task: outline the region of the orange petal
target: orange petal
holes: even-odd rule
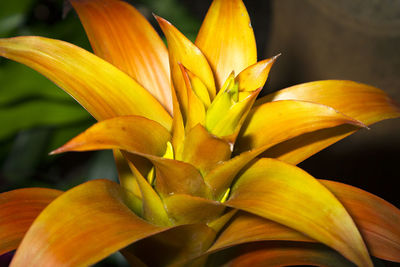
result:
[[[290,241],[311,242],[315,242],[315,241],[292,229],[277,223],[258,216],[243,212],[239,212],[232,220],[220,235],[208,252],[214,252],[226,248],[238,245],[244,243],[263,241]]]
[[[192,224],[190,225],[182,225],[140,241],[131,245],[122,252],[124,255],[126,251],[137,256],[143,262],[149,266],[177,267],[178,266],[204,266],[202,265],[190,265],[189,261],[204,253],[212,243],[216,235],[215,231],[203,224]]]
[[[214,0],[205,18],[201,27],[195,43],[205,55],[209,62],[215,74],[216,78],[217,87],[220,88],[228,77],[232,71],[239,73],[243,70],[257,61],[257,55],[256,44],[254,35],[249,16],[245,7],[241,0]]]
[[[180,63],[192,73],[198,77],[205,84],[212,99],[214,97],[216,92],[213,74],[211,69],[206,59],[200,50],[171,24],[163,18],[156,16],[158,22],[167,39],[171,70],[172,78],[177,94],[179,100],[182,106],[184,113],[188,110],[187,106],[188,102],[186,89],[179,64]]]
[[[200,197],[210,198],[210,190],[204,181],[200,173],[193,165],[181,161],[151,156],[145,156],[155,165],[156,171],[156,188],[158,193],[165,198],[166,197],[175,194],[187,194]]]
[[[189,195],[181,194],[176,194],[165,198],[163,200],[170,218],[174,221],[175,224],[186,224],[203,223],[207,223],[212,221],[218,218],[223,212],[226,208],[225,206],[218,202],[197,197]]]
[[[97,119],[101,120],[113,117],[125,115],[136,115],[143,116],[158,122],[170,130],[172,121],[171,117],[158,101],[145,89],[127,75],[110,64],[94,55],[80,48],[66,42],[39,37],[15,37],[17,38],[0,39],[0,56],[6,57],[24,64],[38,71],[50,79],[73,97]]]
[[[92,180],[70,190],[63,194],[49,205],[43,211],[37,218],[25,236],[14,257],[11,266],[83,266],[93,264],[133,242],[168,229],[152,225],[144,221],[134,214],[124,202],[126,192],[116,183],[105,180]]]
[[[243,91],[250,92],[258,89],[263,87],[268,77],[269,71],[279,55],[272,58],[263,60],[252,65],[248,67],[241,72],[239,74],[235,79],[239,85],[239,91]]]
[[[206,183],[213,189],[215,198],[219,199],[223,193],[230,185],[235,176],[244,166],[261,153],[272,146],[288,139],[311,131],[315,131],[323,128],[330,127],[345,123],[349,123],[358,125],[360,123],[326,106],[308,102],[290,100],[292,101],[279,101],[266,103],[253,108],[242,127],[242,131],[238,137],[237,142],[234,148],[236,153],[243,151],[250,150],[239,155],[228,161],[222,163],[210,171],[205,178]],[[282,112],[286,110],[286,113]]]
[[[95,53],[132,77],[145,88],[172,114],[172,103],[170,83],[170,75],[167,49],[161,39],[148,21],[132,6],[122,1],[114,0],[72,0],[71,2],[78,14],[87,34]]]
[[[167,143],[170,139],[170,134],[166,129],[156,122],[142,117],[134,116],[125,116],[121,117],[117,117],[99,122],[94,125],[84,132],[73,139],[63,146],[52,152],[52,154],[70,151],[84,151],[104,149],[112,149],[116,148],[125,150],[134,153],[138,153],[162,156],[165,152]]]
[[[290,227],[318,241],[331,247],[359,266],[373,266],[366,247],[352,219],[340,202],[336,199],[332,193],[311,176],[302,170],[296,167],[277,160],[264,158],[259,160],[250,166],[245,172],[241,174],[232,188],[231,197],[225,204],[231,207],[244,210]]]
[[[400,117],[400,107],[391,100],[383,91],[371,86],[350,81],[328,80],[301,84],[284,89],[260,99],[256,104],[272,101],[289,99],[310,101],[328,105],[345,114],[362,122],[367,125],[372,124],[385,119]],[[267,157],[276,157],[289,163],[293,164],[297,164],[318,152],[328,146],[355,132],[356,128],[348,126],[343,126],[295,138],[277,146],[267,151],[263,155]]]
[[[230,261],[224,262],[224,266],[237,267],[245,266],[260,267],[293,266],[300,266],[307,265],[329,267],[335,267],[339,266],[344,267],[353,267],[354,265],[336,252],[320,244],[301,243],[293,242],[286,242],[270,243],[266,242],[261,244],[257,243],[244,246],[231,252]]]
[[[330,190],[341,202],[352,217],[359,228],[372,255],[376,257],[391,261],[400,262],[400,210],[384,200],[363,190],[344,184],[336,182],[324,180],[319,181]]]
[[[284,101],[278,101],[270,102],[254,107],[249,114],[243,126],[240,134],[235,145],[235,149],[238,153],[263,146],[267,145],[271,147],[276,144],[305,133],[336,126],[343,124],[351,124],[362,127],[363,124],[341,113],[330,107],[323,105],[309,102],[289,100]]]
[[[191,164],[197,168],[202,174],[204,176],[214,167],[220,162],[228,160],[230,156],[231,152],[230,146],[227,142],[212,135],[201,125],[197,125],[188,133],[186,137],[184,142],[182,156],[182,160]]]
[[[64,192],[61,191],[43,188],[24,188],[2,193],[0,195],[0,255],[13,250],[17,248],[25,234],[35,219],[46,206]]]

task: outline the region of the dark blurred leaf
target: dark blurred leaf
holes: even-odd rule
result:
[[[9,107],[0,107],[0,123],[3,125],[0,128],[0,140],[15,133],[18,131],[32,127],[39,126],[61,125],[89,119],[89,114],[82,108],[74,104],[53,101],[51,102],[44,100],[39,100],[35,101],[29,101]]]
[[[14,30],[23,23],[26,18],[27,12],[32,5],[34,0],[4,1],[0,1],[0,37],[6,37],[10,32]]]
[[[5,178],[11,181],[15,184],[22,184],[27,182],[26,180],[31,176],[40,162],[42,158],[44,145],[46,144],[49,133],[49,129],[37,129],[33,130],[22,131],[17,135],[15,139],[11,150],[2,167],[1,171]]]

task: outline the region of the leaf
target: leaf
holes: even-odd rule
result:
[[[330,106],[343,113],[368,125],[372,124],[385,119],[400,117],[400,107],[381,90],[371,86],[350,81],[328,80],[301,84],[284,89],[262,98],[255,103],[258,104],[265,103],[270,101],[285,100],[289,99],[296,100],[310,101]],[[276,146],[264,153],[263,156],[268,157],[275,157],[292,164],[297,164],[318,152],[328,146],[355,132],[356,128],[349,126],[342,126],[298,137]]]
[[[0,255],[13,250],[17,248],[25,234],[28,230],[32,223],[44,208],[64,192],[61,191],[43,188],[24,188],[2,193],[0,195]]]
[[[147,223],[134,214],[124,202],[126,192],[117,184],[107,180],[92,180],[76,187],[63,194],[50,204],[37,218],[25,236],[14,257],[11,266],[20,266],[24,265],[37,266],[58,266],[62,265],[77,266],[90,265],[121,249],[131,243],[168,229]]]
[[[73,0],[71,2],[78,14],[94,50],[95,54],[103,58],[129,75],[145,88],[172,114],[172,103],[170,83],[170,74],[167,49],[159,36],[148,21],[132,6],[122,1],[110,0]]]
[[[213,98],[216,92],[213,74],[211,69],[206,59],[200,50],[170,23],[161,17],[155,16],[158,22],[167,39],[170,63],[172,78],[183,113],[185,115],[188,111],[188,97],[185,84],[182,76],[182,72],[179,66],[181,64],[200,79],[205,84],[209,91],[210,97]]]
[[[88,120],[89,118],[88,114],[80,107],[71,103],[59,103],[42,100],[38,100],[36,101],[31,101],[20,104],[7,107],[0,107],[0,120],[3,125],[7,125],[7,127],[1,127],[0,132],[0,139],[2,139],[10,136],[21,130],[23,130],[37,126],[55,126],[64,125],[81,121]]]
[[[204,54],[208,60],[214,72],[217,86],[219,90],[232,71],[239,73],[243,70],[257,61],[257,55],[256,44],[254,35],[249,16],[245,7],[241,0],[226,1],[222,0],[214,0],[209,9],[198,34],[195,44]]]
[[[338,198],[352,217],[360,231],[372,255],[385,260],[400,262],[400,210],[384,200],[363,190],[344,184],[332,181],[324,180],[318,180],[325,186]]]
[[[204,177],[214,166],[221,162],[229,159],[231,153],[230,146],[227,142],[212,135],[202,126],[198,124],[198,125],[191,129],[187,135],[184,142],[182,156],[182,160],[189,163],[197,168]]]
[[[175,224],[185,224],[206,223],[210,222],[218,218],[223,212],[226,208],[225,206],[218,202],[198,197],[182,194],[175,194],[168,197],[164,198],[164,203],[170,218],[173,219]]]
[[[169,130],[171,126],[172,120],[169,114],[155,98],[147,91],[127,75],[110,64],[105,61],[82,49],[71,44],[61,41],[40,37],[15,37],[17,38],[0,39],[0,56],[6,57],[24,64],[40,72],[66,91],[73,97],[98,120],[124,115],[136,115],[143,116],[158,122]]]
[[[266,103],[253,108],[247,118],[238,137],[235,149],[238,153],[263,146],[271,147],[281,142],[305,133],[336,126],[343,124],[351,124],[360,127],[364,126],[362,123],[343,114],[330,107],[323,105],[304,101],[285,100]]]
[[[366,247],[352,219],[340,202],[335,198],[333,194],[307,173],[296,167],[276,160],[263,158],[257,161],[241,174],[232,189],[230,198],[225,204],[231,207],[241,209],[282,224],[298,231],[338,251],[347,258],[359,266],[372,266]]]

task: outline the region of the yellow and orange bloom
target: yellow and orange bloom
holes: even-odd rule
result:
[[[194,44],[162,17],[156,18],[167,40],[168,49],[152,27],[135,8],[119,0],[70,0],[83,24],[96,55],[68,43],[40,37],[19,37],[0,40],[0,55],[22,63],[42,73],[73,97],[100,122],[51,153],[113,149],[119,173],[120,184],[105,180],[93,180],[64,192],[42,188],[21,189],[0,194],[0,254],[18,249],[10,266],[84,266],[92,264],[119,250],[133,266],[243,266],[247,264],[266,266],[305,264],[332,266],[373,266],[370,255],[387,260],[400,262],[400,210],[380,198],[359,189],[336,182],[316,179],[294,165],[361,128],[382,120],[400,116],[400,108],[382,90],[359,83],[335,80],[311,82],[287,88],[256,100],[276,57],[257,62],[255,38],[246,9],[241,0],[214,0],[208,12]]]

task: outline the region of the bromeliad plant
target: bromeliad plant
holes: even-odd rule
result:
[[[316,179],[294,165],[359,129],[381,120],[400,116],[400,109],[380,89],[349,81],[319,81],[293,86],[256,100],[276,57],[257,62],[256,45],[248,14],[241,0],[214,0],[208,12],[195,42],[191,42],[166,20],[155,16],[168,42],[168,50],[151,25],[131,6],[119,0],[70,0],[86,30],[96,55],[65,42],[39,37],[19,37],[0,40],[0,55],[27,65],[42,73],[71,95],[100,122],[52,153],[113,149],[119,173],[120,184],[105,180],[93,180],[64,192],[42,188],[28,188],[2,193],[0,197],[0,253],[16,250],[11,266],[73,266],[90,265],[119,250],[133,266],[244,266],[250,264],[261,266],[304,264],[331,266],[373,266],[370,255],[387,260],[400,262],[400,211],[389,203],[362,190],[336,182]]]

